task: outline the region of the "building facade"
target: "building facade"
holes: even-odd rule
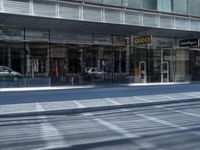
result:
[[[0,87],[46,86],[63,85],[109,84],[112,83],[141,83],[164,82],[195,82],[200,81],[200,47],[199,43],[200,33],[200,0],[0,0]]]

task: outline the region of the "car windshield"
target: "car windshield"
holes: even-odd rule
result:
[[[7,67],[3,67],[3,71],[6,72],[12,72],[12,69],[11,69]]]

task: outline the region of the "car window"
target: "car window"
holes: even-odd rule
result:
[[[90,70],[93,72],[96,70],[94,68]]]
[[[7,67],[3,67],[3,71],[6,72],[13,71],[11,69]]]
[[[3,70],[1,66],[0,68],[0,72],[3,72]]]

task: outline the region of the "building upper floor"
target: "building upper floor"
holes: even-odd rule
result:
[[[35,17],[39,17],[51,19],[52,18],[57,19],[77,21],[99,23],[107,23],[123,25],[140,26],[156,28],[171,29],[178,30],[195,31],[200,32],[200,0],[0,0],[0,13],[3,17],[8,14],[9,15],[15,15]],[[2,22],[5,20],[4,18]],[[19,20],[15,20],[16,22]],[[16,23],[12,22],[14,24]]]
[[[199,10],[200,4],[200,0],[71,0],[74,1],[79,1],[87,3],[97,4],[110,6],[114,6],[128,8],[138,9],[155,11],[162,12],[174,13],[179,14],[195,16],[200,16],[200,8]],[[65,1],[70,1],[68,0],[62,0]]]
[[[200,0],[76,0],[79,1],[86,2],[105,5],[116,6],[120,7],[131,8],[147,10],[151,10],[156,11],[173,13],[180,14],[195,16],[200,16],[200,10],[199,8],[200,4]]]

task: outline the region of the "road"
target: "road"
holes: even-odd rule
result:
[[[42,102],[65,101],[70,100],[68,101],[75,100],[86,100],[95,99],[108,98],[123,97],[127,97],[145,95],[165,94],[172,93],[177,93],[192,92],[199,91],[200,89],[200,84],[188,84],[184,85],[170,85],[154,86],[134,87],[122,86],[124,87],[117,86],[119,87],[99,88],[83,89],[61,90],[32,91],[20,92],[0,92],[0,105],[7,104],[16,104],[29,103]]]
[[[120,109],[103,111],[99,111],[88,113],[69,115],[43,116],[35,116],[3,118],[0,118],[0,148],[7,150],[16,149],[14,150],[41,149],[54,149],[91,150],[168,150],[199,150],[200,144],[200,102],[189,102],[185,103],[167,104],[149,106],[132,108]]]

